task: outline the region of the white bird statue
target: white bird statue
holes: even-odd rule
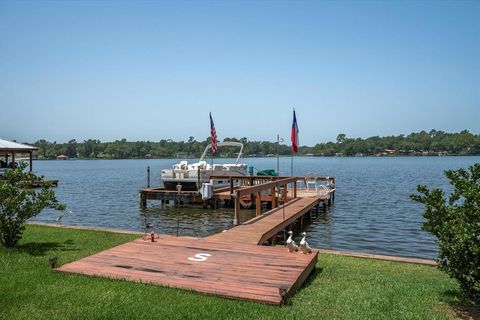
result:
[[[289,237],[286,242],[286,245],[290,253],[291,252],[296,252],[298,251],[298,247],[293,239],[292,240],[293,233],[292,231],[288,231]]]
[[[306,254],[310,254],[312,251],[312,250],[308,244],[308,242],[306,240],[306,232],[302,232],[301,234],[303,237],[300,243],[300,249],[302,253]]]

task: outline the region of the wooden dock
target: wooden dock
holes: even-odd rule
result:
[[[172,202],[175,204],[202,204],[202,197],[198,192],[194,191],[181,191],[167,190],[163,188],[145,188],[139,190],[140,196],[140,206],[144,209],[147,205],[147,200],[158,200],[163,203],[167,203]]]
[[[230,186],[227,190],[217,190],[214,196],[218,200],[228,201],[234,204],[235,212],[234,228],[205,238],[177,237],[161,235],[153,242],[149,239],[139,239],[104,251],[58,268],[58,271],[144,282],[218,295],[223,297],[262,302],[272,304],[280,304],[300,287],[315,267],[317,260],[318,250],[313,250],[312,254],[290,253],[285,247],[261,245],[275,243],[276,235],[284,230],[292,228],[298,220],[303,222],[303,218],[313,211],[318,211],[321,204],[326,205],[331,203],[335,188],[297,188],[298,177],[269,179],[258,184],[249,176],[247,185]],[[144,202],[147,198],[179,201],[184,194],[180,192],[150,189],[141,194]],[[243,201],[249,201],[255,205],[256,217],[243,223],[239,219]],[[262,202],[269,202],[271,210],[262,213]]]
[[[238,198],[241,206],[245,208],[253,207],[263,202],[267,202],[270,208],[276,207],[280,201],[285,202],[297,197],[297,189],[300,197],[312,195],[312,188],[308,189],[308,183],[312,182],[316,183],[320,181],[327,182],[329,186],[334,186],[335,182],[335,177],[286,177],[264,176],[234,176],[230,177],[222,176],[211,176],[210,181],[216,180],[225,181],[229,181],[229,186],[216,189],[215,188],[213,198],[208,200],[203,199],[199,191],[186,191],[168,190],[164,188],[156,187],[150,187],[139,189],[140,205],[141,208],[146,208],[148,200],[158,200],[162,203],[177,204],[202,204],[206,208],[208,204],[215,208],[218,202],[222,202],[230,205],[235,198]],[[329,205],[334,199],[334,191],[332,191],[325,200]],[[246,193],[249,191],[262,189],[257,198],[257,192]],[[305,187],[297,187],[297,183],[303,183]],[[277,193],[282,186],[282,195]],[[246,191],[236,192],[244,189],[248,189]],[[147,185],[150,185],[149,178]],[[286,184],[291,186],[287,188]],[[268,184],[269,188],[265,188]]]
[[[99,276],[143,282],[218,295],[223,297],[261,302],[271,304],[281,304],[283,299],[299,288],[314,268],[317,261],[317,250],[311,254],[289,253],[285,248],[261,246],[245,243],[235,243],[216,240],[168,236],[162,235],[154,242],[138,239],[62,266],[55,270],[71,273],[79,273],[92,276]]]
[[[321,202],[321,199],[314,197],[307,197],[303,198],[298,198],[282,206],[276,208],[258,217],[224,232],[207,237],[210,239],[231,242],[243,242],[260,245],[272,238],[278,233],[294,223],[298,219],[311,210]]]

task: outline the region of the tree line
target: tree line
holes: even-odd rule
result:
[[[319,143],[313,146],[300,146],[299,155],[318,156],[340,156],[419,155],[480,155],[480,135],[473,134],[466,130],[456,133],[449,133],[437,130],[432,130],[428,132],[422,131],[407,135],[387,136],[383,137],[377,136],[366,138],[349,138],[344,133],[338,134],[335,142]],[[73,139],[65,143],[50,142],[42,139],[32,144],[40,149],[36,152],[37,159],[53,159],[62,154],[70,158],[91,159],[128,159],[151,158],[199,158],[204,149],[211,141],[209,137],[202,141],[198,141],[192,136],[186,141],[174,141],[170,139],[163,139],[159,141],[127,141],[126,139],[116,140],[112,142],[102,142],[97,139],[89,139],[81,142]],[[269,141],[250,141],[244,137],[240,139],[227,137],[222,141],[235,141],[244,143],[244,156],[286,156],[291,154],[290,145]],[[234,157],[238,149],[231,147],[219,148],[218,157]]]

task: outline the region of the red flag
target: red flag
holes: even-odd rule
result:
[[[211,144],[212,154],[215,154],[217,150],[217,136],[216,131],[212,117],[210,112],[210,117],[211,135]]]
[[[298,151],[299,145],[299,141],[298,132],[299,134],[298,126],[296,118],[295,110],[293,110],[293,121],[292,125],[291,134],[292,152],[297,153]]]

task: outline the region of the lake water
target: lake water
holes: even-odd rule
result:
[[[314,247],[370,253],[427,258],[436,258],[437,248],[433,236],[421,230],[423,207],[409,199],[409,195],[415,192],[417,183],[450,190],[448,182],[443,174],[444,170],[466,167],[480,161],[480,157],[406,157],[390,158],[296,157],[294,164],[294,174],[298,176],[314,174],[324,176],[334,176],[336,180],[336,202],[327,213],[322,213],[307,229],[309,243]],[[58,199],[67,205],[72,212],[64,216],[62,223],[66,225],[89,226],[143,231],[144,217],[157,225],[160,233],[185,235],[201,237],[216,233],[231,227],[234,210],[222,208],[215,210],[196,207],[163,207],[156,201],[149,201],[147,210],[140,210],[138,189],[146,186],[146,167],[151,166],[152,186],[160,186],[160,169],[170,167],[180,160],[174,159],[156,159],[152,160],[98,160],[34,161],[34,171],[50,179],[60,179],[56,192]],[[276,168],[276,158],[246,158],[244,162],[258,169]],[[59,212],[47,210],[32,220],[54,224]],[[280,173],[290,175],[290,158],[280,158]],[[254,211],[242,210],[247,215],[254,215]],[[220,162],[230,162],[226,158]]]

